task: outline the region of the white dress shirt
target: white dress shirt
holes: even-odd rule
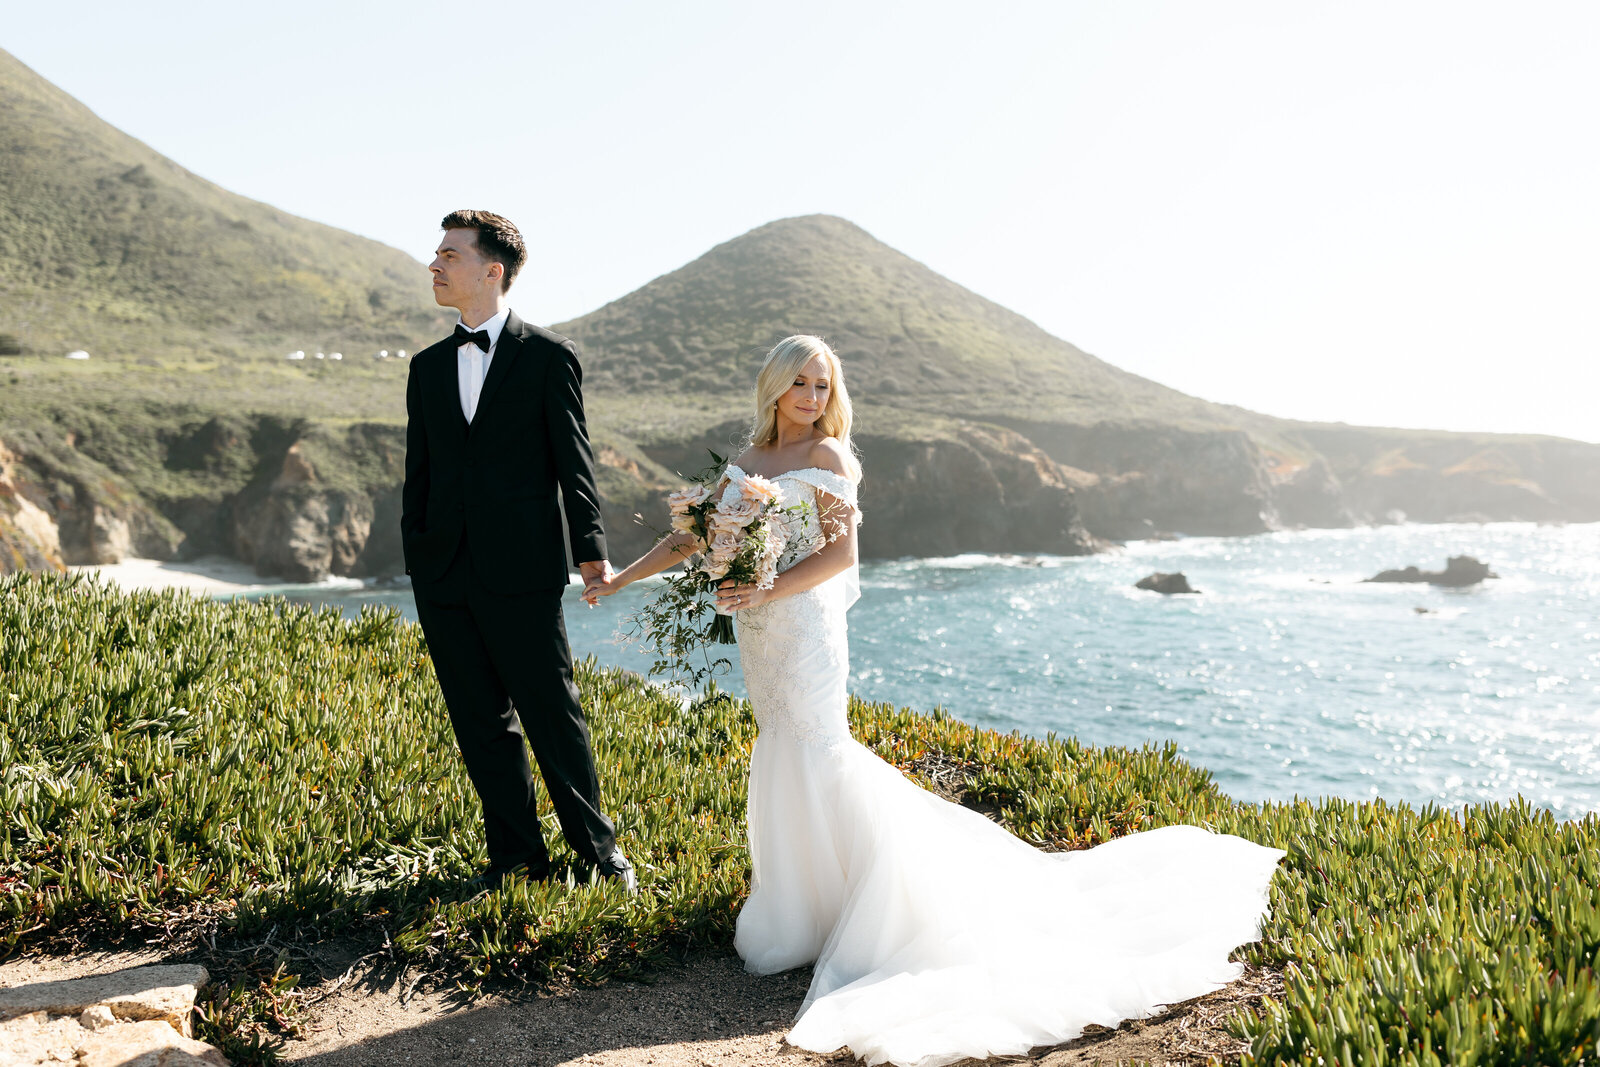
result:
[[[489,333],[490,349],[486,354],[474,344],[464,344],[458,347],[458,384],[462,409],[468,423],[472,422],[498,341],[511,310],[507,308],[474,329],[461,322],[462,326],[475,332],[482,331]]]

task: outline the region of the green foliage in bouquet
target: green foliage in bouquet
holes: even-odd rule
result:
[[[743,701],[707,699],[687,708],[633,674],[580,663],[577,678],[591,722],[604,802],[640,872],[641,894],[630,898],[615,883],[591,881],[548,822],[558,876],[469,899],[460,884],[483,860],[478,806],[460,765],[418,628],[384,612],[355,619],[275,602],[217,604],[179,593],[125,595],[84,579],[15,575],[0,581],[0,955],[70,951],[92,942],[156,943],[174,952],[241,943],[274,926],[277,946],[341,935],[387,942],[396,959],[460,982],[593,983],[640,974],[672,953],[728,949],[750,874],[744,836],[745,785],[755,726]],[[867,746],[917,779],[950,789],[1038,846],[1067,851],[1161,824],[1194,823],[1286,849],[1261,939],[1235,956],[1285,973],[1285,993],[1233,1018],[1246,1064],[1593,1064],[1600,1053],[1600,814],[1562,823],[1522,802],[1450,810],[1375,802],[1234,803],[1170,745],[1129,750],[982,731],[945,715],[851,702],[852,730]],[[253,1027],[239,997],[212,993],[218,1026]],[[293,996],[294,974],[265,975],[252,1004]]]
[[[649,674],[671,676],[695,691],[732,666],[727,656],[712,657],[711,647],[736,643],[733,618],[715,611],[716,590],[725,584],[770,586],[777,558],[787,543],[786,533],[793,521],[809,510],[807,502],[779,505],[774,484],[765,479],[746,475],[744,483],[769,496],[753,497],[745,515],[730,522],[719,513],[728,458],[710,450],[712,463],[690,479],[687,487],[668,498],[672,532],[691,539],[683,569],[664,578],[662,592],[634,612],[625,623],[625,635],[644,644],[654,658]]]

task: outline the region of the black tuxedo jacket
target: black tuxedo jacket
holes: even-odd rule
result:
[[[407,391],[408,421],[401,526],[407,572],[420,582],[442,577],[465,537],[477,580],[504,592],[562,588],[569,582],[557,488],[563,501],[574,563],[603,560],[606,554],[592,454],[582,403],[580,366],[573,341],[523,321],[514,312],[509,315],[495,349],[471,426],[462,412],[458,381],[458,346],[452,338],[441,341],[418,353],[411,362]]]

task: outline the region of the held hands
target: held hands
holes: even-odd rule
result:
[[[596,605],[599,597],[616,592],[622,586],[614,581],[616,577],[608,560],[579,563],[579,571],[585,583],[581,598],[592,607]]]
[[[717,593],[717,611],[730,614],[760,605],[773,598],[773,589],[763,590],[754,585],[745,585],[735,584],[730,580],[719,586]]]

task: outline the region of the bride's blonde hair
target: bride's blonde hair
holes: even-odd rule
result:
[[[850,435],[853,415],[841,362],[828,344],[820,338],[812,335],[793,335],[782,340],[770,350],[758,375],[755,388],[755,415],[750,442],[757,447],[775,443],[777,436],[776,417],[778,400],[793,384],[796,376],[814,358],[820,356],[828,367],[829,387],[827,401],[815,425],[822,433],[839,441],[844,447],[847,471],[853,481],[860,481],[861,470]]]

